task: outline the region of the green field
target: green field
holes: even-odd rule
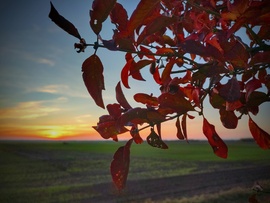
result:
[[[116,142],[34,142],[2,141],[0,144],[0,202],[25,202],[29,203],[34,202],[92,202],[92,200],[108,193],[102,185],[109,185],[109,193],[118,196],[116,191],[111,184],[111,180],[109,168],[114,153],[118,147],[124,145],[124,142],[114,143]],[[251,142],[229,141],[227,143],[229,150],[229,156],[226,160],[218,158],[213,154],[212,149],[206,142],[193,141],[189,144],[184,142],[168,141],[169,150],[163,150],[150,147],[146,142],[140,145],[133,144],[131,150],[131,157],[130,170],[128,181],[150,180],[194,174],[223,170],[259,166],[270,166],[270,150],[262,150],[255,143]],[[211,196],[204,197],[200,196],[200,201],[190,199],[191,202],[210,202]],[[178,200],[174,200],[166,198],[163,202],[189,202],[187,199]],[[240,187],[238,194],[240,190],[246,195],[251,192]],[[270,187],[268,180],[265,180],[265,184]],[[150,196],[145,202],[151,202]],[[227,193],[226,196],[235,194]],[[214,200],[213,202],[223,202]]]

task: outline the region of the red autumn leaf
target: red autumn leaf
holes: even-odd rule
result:
[[[157,135],[153,128],[151,128],[151,132],[149,136],[147,138],[147,142],[150,146],[159,148],[164,149],[168,149],[168,146],[161,140],[160,136]]]
[[[209,143],[213,149],[214,153],[218,156],[222,158],[227,158],[228,153],[228,149],[226,145],[216,132],[215,130],[215,126],[211,124],[204,118],[203,123],[203,132],[204,134],[207,138]]]
[[[122,126],[120,129],[116,127],[116,121],[112,121],[114,120],[110,121],[104,122],[99,122],[97,126],[93,126],[94,129],[105,139],[114,138],[116,135],[124,133],[128,131],[129,130]]]
[[[115,103],[116,104],[109,104],[107,105],[107,109],[109,113],[115,120],[119,118],[120,117],[122,112],[121,107],[120,105]]]
[[[141,60],[137,62],[132,64],[131,68],[130,69],[130,75],[131,75],[136,72],[137,72],[141,69],[148,65],[153,63],[153,60]]]
[[[158,100],[157,98],[152,96],[153,95],[149,95],[142,93],[138,93],[134,95],[134,99],[137,103],[138,102],[151,106],[155,106],[154,107],[158,106],[159,102],[158,104]]]
[[[225,100],[229,102],[233,102],[239,100],[241,95],[240,90],[240,86],[236,78],[237,77],[232,77],[225,85],[221,87],[219,91],[219,95],[225,99]]]
[[[179,115],[187,113],[189,111],[193,111],[194,109],[194,108],[190,103],[190,102],[185,99],[183,95],[179,93],[173,94],[168,93],[164,93],[160,95],[162,96],[157,97],[160,104],[160,110],[165,109],[170,109],[174,112],[178,113]]]
[[[146,80],[143,78],[141,73],[139,72],[141,71],[134,71],[131,73],[130,74],[132,77],[133,78],[137,80],[144,81]]]
[[[170,25],[177,20],[173,17],[169,17],[161,15],[159,16],[157,16],[152,22],[147,25],[138,37],[137,42],[137,44],[141,44],[142,41],[148,36],[157,32],[166,27]]]
[[[116,25],[117,29],[120,31],[122,31],[126,29],[128,21],[128,17],[127,12],[125,9],[120,3],[116,2],[116,3],[113,8],[110,14],[111,22]]]
[[[102,24],[107,18],[109,14],[113,8],[116,2],[116,0],[94,0],[92,4],[92,10],[90,10],[90,25],[95,34],[98,35],[100,32],[102,28]]]
[[[153,74],[153,77],[156,83],[161,85],[162,84],[161,77],[159,71],[159,67],[157,67],[159,66],[155,67],[155,70]]]
[[[125,146],[122,146],[118,148],[113,157],[110,168],[112,178],[115,185],[118,189],[118,190],[122,190],[125,187],[127,178],[128,177],[130,160],[130,150],[133,139],[130,139],[126,144]]]
[[[133,62],[134,64],[134,61],[132,57],[131,59],[129,59],[123,68],[121,72],[121,80],[123,84],[126,88],[130,88],[128,82],[128,78],[130,73],[130,69],[132,65]]]
[[[132,127],[130,131],[130,133],[136,144],[140,144],[144,141],[143,140],[140,135],[138,130],[137,125],[136,125],[132,126]]]
[[[175,123],[177,130],[177,135],[178,139],[182,140],[185,139],[185,138],[182,131],[180,123],[180,121],[179,117],[177,117],[176,121],[176,125]]]
[[[157,55],[167,55],[174,54],[175,53],[173,49],[169,48],[164,48],[166,47],[162,48],[158,48],[156,52]]]
[[[49,18],[57,25],[65,31],[71,35],[79,39],[81,39],[81,37],[78,31],[74,25],[58,13],[58,12],[53,5],[51,1],[50,3],[51,7],[49,15]]]
[[[162,73],[161,78],[162,84],[166,86],[171,80],[171,73],[174,63],[175,65],[175,61],[174,59],[170,59],[170,60],[166,65],[164,71]]]
[[[232,111],[228,111],[224,108],[219,109],[220,119],[224,127],[228,129],[234,129],[236,128],[238,123],[238,119],[234,112]]]
[[[250,65],[257,65],[266,63],[270,63],[270,51],[267,51],[263,52],[259,52],[255,54],[252,58],[250,62]]]
[[[261,82],[265,84],[267,81],[267,73],[266,69],[262,69],[260,70],[259,70],[258,74],[258,78]],[[270,61],[269,59],[269,63],[270,65]]]
[[[270,135],[259,127],[251,118],[249,115],[249,128],[252,135],[257,144],[263,149],[269,149],[270,147]]]
[[[163,115],[158,111],[153,109],[149,109],[147,112],[147,118],[148,122],[154,124],[152,123],[157,124],[163,122],[165,120],[165,116]]]
[[[137,124],[142,124],[147,121],[147,109],[136,107],[138,108],[132,108],[127,111],[121,115],[117,121],[117,127],[120,129],[124,126],[132,125]]]
[[[127,109],[131,109],[132,108],[128,102],[127,101],[123,93],[120,82],[119,81],[115,89],[116,93],[116,99],[117,101],[123,108],[127,110]]]
[[[233,111],[243,106],[243,104],[239,101],[241,100],[239,100],[232,102],[227,102],[226,100],[226,111]]]
[[[213,57],[218,60],[220,61],[224,61],[224,59],[222,53],[216,48],[212,46],[205,46],[199,42],[194,40],[190,40],[185,40],[180,46],[183,50],[183,51],[187,53],[194,54],[204,57]]]
[[[255,78],[253,78],[253,79],[246,83],[245,87],[246,93],[246,101],[248,100],[251,93],[255,90],[261,87],[261,81]]]
[[[267,94],[263,92],[255,91],[253,91],[250,95],[246,104],[247,107],[257,107],[263,103],[267,101],[270,101],[269,96],[267,96]]]
[[[243,44],[239,42],[239,40],[234,39],[229,42],[227,41],[226,45],[225,45],[222,47],[224,51],[224,57],[226,60],[231,62],[234,67],[243,68],[247,68],[247,63],[250,56],[248,52]]]
[[[223,107],[225,102],[225,101],[220,95],[216,93],[212,93],[209,99],[210,99],[210,104],[211,104],[213,108],[219,109]]]
[[[96,54],[94,54],[88,58],[84,61],[82,65],[82,69],[83,75],[82,75],[85,85],[86,86],[89,93],[94,100],[96,104],[102,108],[105,108],[104,105],[102,97],[102,90],[105,90],[104,83],[103,71],[103,67],[102,63],[99,58]]]
[[[183,134],[186,140],[187,140],[187,125],[186,124],[187,114],[184,114],[182,117],[181,125],[182,125]]]
[[[155,60],[155,57],[154,57],[152,52],[147,48],[143,46],[140,46],[140,51],[143,53],[138,54],[140,58],[140,59],[144,57],[142,56],[146,56],[148,58]]]
[[[133,12],[128,23],[127,28],[127,33],[128,35],[133,34],[134,31],[143,21],[153,10],[160,1],[161,0],[141,0],[134,11]]]

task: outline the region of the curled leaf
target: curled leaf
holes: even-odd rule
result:
[[[153,147],[155,147],[163,149],[168,149],[168,146],[161,140],[160,136],[157,135],[153,128],[151,128],[151,132],[149,136],[148,135],[147,140],[148,144],[152,146]]]
[[[128,110],[126,109],[130,109],[132,108],[128,102],[127,101],[123,93],[120,82],[119,81],[115,89],[116,93],[116,99],[121,106],[125,109]]]
[[[177,135],[178,139],[183,140],[184,140],[184,136],[181,128],[180,121],[179,117],[177,117],[176,121],[176,125],[175,123],[177,130]]]
[[[126,144],[125,146],[122,146],[118,148],[113,157],[113,161],[111,163],[110,169],[112,178],[114,183],[118,190],[120,190],[124,189],[128,175],[129,171],[130,155],[130,148],[133,141],[133,139],[130,139]]]
[[[52,2],[50,2],[51,8],[49,15],[49,18],[57,25],[65,31],[71,35],[79,39],[81,39],[81,37],[78,31],[75,26],[61,15],[58,12],[53,5]]]

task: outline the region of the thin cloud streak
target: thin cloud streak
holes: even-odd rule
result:
[[[31,101],[27,102],[21,102],[16,105],[12,107],[4,108],[0,109],[0,119],[34,119],[45,116],[49,115],[51,113],[57,112],[61,110],[60,108],[48,106],[44,105],[45,102],[43,101]]]

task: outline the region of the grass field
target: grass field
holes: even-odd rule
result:
[[[121,199],[112,184],[109,168],[114,153],[118,147],[124,145],[123,141],[118,143],[112,142],[28,142],[4,141],[0,143],[0,202],[25,202],[29,203],[34,202],[98,202],[94,199],[110,194],[114,198],[109,202],[128,202],[127,197]],[[224,171],[234,169],[243,169],[253,167],[269,167],[270,174],[270,151],[260,149],[254,142],[247,142],[233,141],[227,142],[229,149],[229,156],[226,160],[218,158],[214,155],[210,146],[205,142],[193,141],[189,144],[184,142],[168,141],[169,150],[163,150],[151,147],[145,143],[139,145],[133,144],[131,150],[131,157],[130,170],[127,187],[130,182],[153,180],[153,185],[156,179],[162,180],[166,178],[185,176],[195,174],[214,173],[217,171]],[[163,199],[159,199],[158,202],[223,202],[224,196],[230,198],[248,199],[248,195],[252,194],[252,191],[240,185],[240,186],[227,191],[220,191],[211,195],[198,195],[186,197],[173,198],[165,195]],[[141,202],[153,202],[152,198],[153,194],[146,198],[141,198]],[[270,182],[268,178],[261,180],[270,191]],[[131,198],[136,203],[136,198]]]

